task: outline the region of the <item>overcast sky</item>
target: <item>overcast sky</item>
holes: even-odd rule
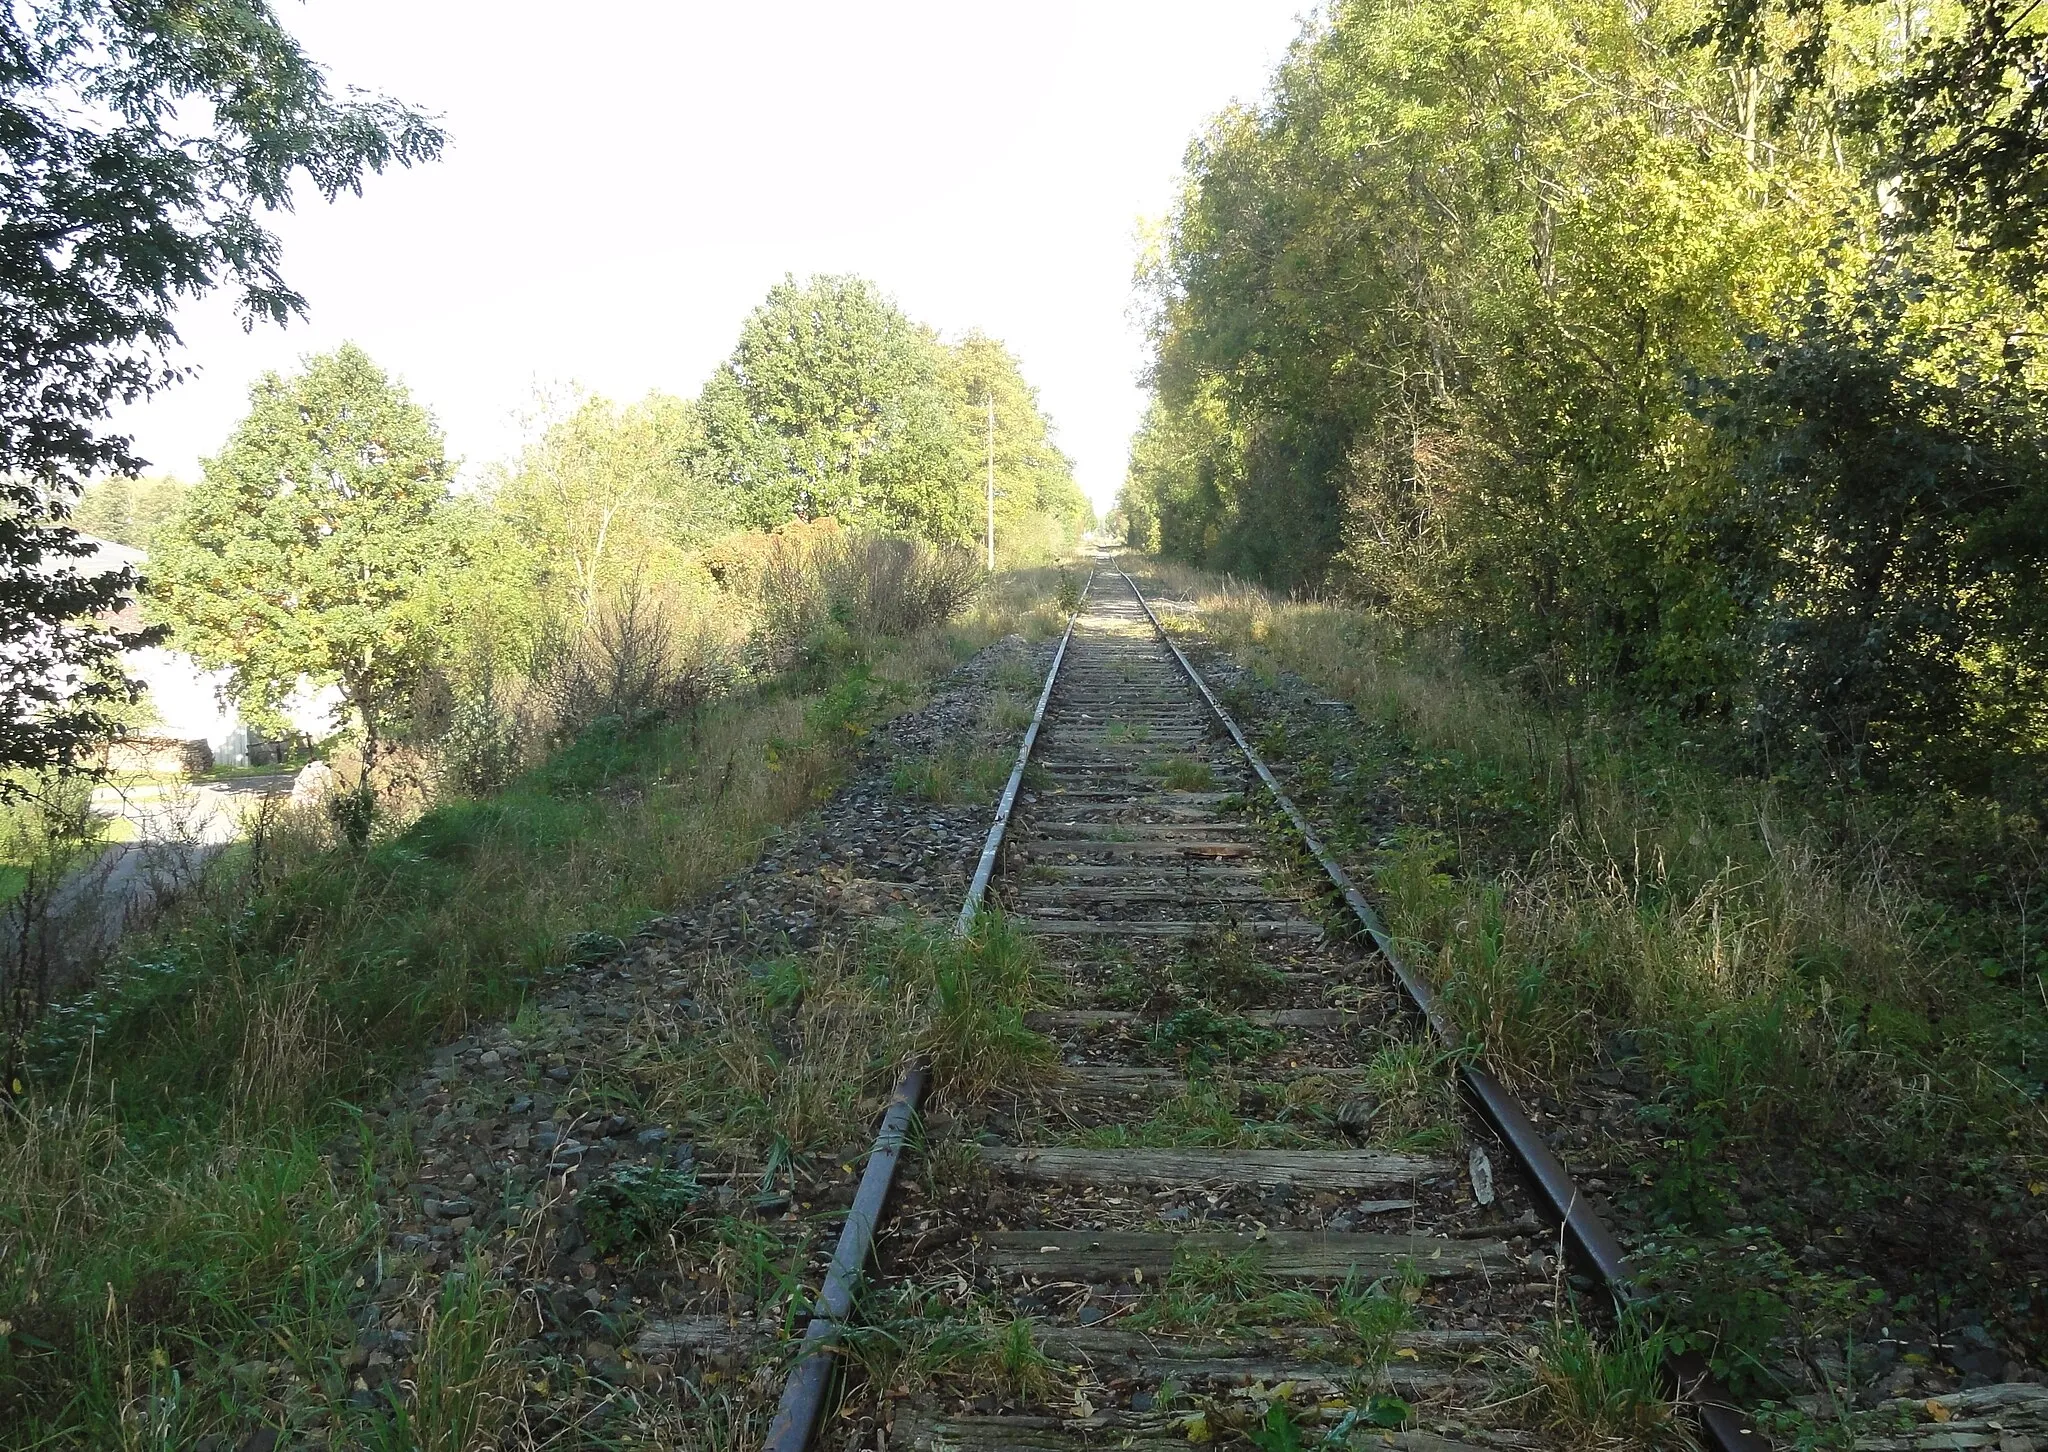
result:
[[[1005,6],[883,1],[767,5],[603,0],[578,5],[438,0],[286,0],[281,13],[337,83],[382,90],[443,114],[453,143],[440,164],[371,181],[363,198],[305,205],[280,221],[287,279],[310,300],[309,320],[244,335],[223,298],[187,310],[179,324],[200,377],[121,417],[155,468],[191,478],[241,415],[252,378],[350,338],[403,378],[437,415],[469,470],[510,450],[535,383],[574,380],[622,400],[655,388],[692,395],[733,344],[743,317],[784,273],[855,272],[879,281],[913,317],[952,336],[978,325],[1020,355],[1090,496],[1104,508],[1120,486],[1128,440],[1141,412],[1144,348],[1130,316],[1137,226],[1169,206],[1187,141],[1232,99],[1255,100],[1298,27],[1309,0],[1055,0]]]

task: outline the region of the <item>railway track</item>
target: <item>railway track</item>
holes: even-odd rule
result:
[[[1272,1449],[1314,1444],[1330,1434],[1432,1452],[1547,1446],[1540,1397],[1516,1394],[1536,1348],[1561,1320],[1567,1249],[1597,1276],[1620,1274],[1618,1253],[1549,1160],[1493,1080],[1467,1072],[1478,1114],[1453,1091],[1442,1023],[1354,891],[1347,900],[1275,829],[1307,830],[1123,574],[1096,573],[1050,676],[961,924],[972,922],[983,881],[1014,927],[1030,933],[1056,981],[1055,1005],[1029,1021],[1057,1047],[1057,1066],[950,1124],[949,1173],[904,1196],[878,1247],[880,1263],[862,1331],[844,1326],[908,1109],[925,1085],[913,1071],[854,1213],[812,1331],[819,1352],[797,1368],[769,1446],[801,1449],[824,1401],[828,1340],[848,1343],[854,1390],[820,1436],[825,1444],[942,1452],[1172,1447],[1249,1437]],[[1724,1407],[1705,1418],[1709,1445],[1758,1446]],[[946,1342],[964,1310],[976,1332]]]

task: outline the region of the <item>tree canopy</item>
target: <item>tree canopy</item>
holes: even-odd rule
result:
[[[177,643],[207,665],[229,668],[232,689],[246,712],[265,721],[305,683],[338,686],[358,720],[369,761],[436,648],[436,625],[420,607],[435,574],[450,565],[451,534],[443,525],[451,471],[434,420],[358,348],[346,344],[334,353],[315,357],[292,379],[266,374],[251,390],[251,409],[219,455],[203,461],[204,474],[150,566],[150,596]]]
[[[695,404],[657,392],[622,410],[602,397],[574,393],[541,400],[535,437],[493,480],[494,503],[545,576],[560,576],[578,614],[591,619],[607,591],[649,567],[661,568],[677,552],[721,532],[723,499],[700,485],[691,468],[703,437]]]
[[[1665,710],[1738,719],[1773,753],[1797,747],[1859,774],[1918,761],[1978,774],[2043,745],[2038,559],[2043,526],[2041,323],[2026,295],[1979,258],[1975,231],[1901,210],[1884,128],[1846,126],[1834,100],[1800,89],[1789,45],[1732,58],[1701,42],[1718,10],[1633,7],[1618,0],[1345,0],[1297,44],[1262,105],[1222,115],[1189,152],[1184,192],[1144,273],[1153,314],[1155,402],[1134,448],[1121,507],[1133,531],[1172,554],[1293,586],[1343,588],[1412,624],[1444,626],[1546,688],[1617,687]],[[1831,54],[1835,97],[1890,84],[1964,18],[1941,11],[1933,41],[1889,39],[1865,8],[1870,45]]]
[[[82,572],[74,566],[91,551],[61,522],[79,486],[99,472],[134,473],[144,464],[109,422],[110,410],[175,382],[173,306],[226,284],[236,287],[248,319],[283,320],[304,306],[279,273],[279,245],[261,218],[289,205],[301,178],[325,199],[359,188],[367,174],[436,157],[443,135],[427,116],[383,97],[332,97],[325,78],[282,27],[267,0],[68,0],[7,8],[0,21],[0,357],[0,635],[0,768],[69,764],[113,726],[107,710],[125,691],[115,666],[123,637],[95,621],[135,587],[129,572]]]
[[[723,492],[730,518],[760,528],[826,517],[947,543],[968,544],[980,538],[983,520],[986,398],[996,397],[999,539],[1022,527],[1040,549],[1047,529],[1072,536],[1088,513],[1065,459],[1052,444],[1051,426],[1007,349],[978,333],[951,347],[906,317],[874,284],[855,277],[821,276],[802,284],[786,278],[748,318],[734,352],[706,384],[699,404],[704,440],[696,463],[710,486]]]

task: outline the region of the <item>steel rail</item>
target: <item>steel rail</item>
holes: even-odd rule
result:
[[[822,1419],[837,1359],[833,1350],[852,1307],[891,1189],[912,1119],[931,1077],[928,1063],[913,1062],[895,1086],[806,1329],[799,1357],[789,1374],[763,1444],[763,1452],[805,1452]],[[1070,618],[1054,656],[990,828],[954,930],[954,937],[967,937],[980,910],[1002,846],[1023,779],[1078,619],[1078,609]],[[1092,569],[1082,591],[1083,602],[1095,576]]]
[[[1244,756],[1360,924],[1439,1043],[1459,1053],[1458,1068],[1466,1092],[1521,1165],[1582,1260],[1620,1305],[1637,1299],[1623,1250],[1521,1105],[1498,1079],[1468,1054],[1456,1026],[1429,985],[1404,960],[1379,915],[1349,877],[1162,623],[1129,574],[1118,571],[1183,673]],[[1679,1394],[1691,1404],[1713,1446],[1721,1452],[1769,1452],[1769,1445],[1695,1352],[1668,1357],[1667,1372]]]

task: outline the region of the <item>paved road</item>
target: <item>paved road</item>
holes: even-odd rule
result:
[[[294,777],[288,772],[215,781],[103,786],[94,791],[94,809],[131,824],[135,839],[109,846],[93,863],[74,874],[58,897],[54,912],[63,920],[78,958],[95,958],[110,945],[126,926],[139,919],[167,895],[190,883],[204,863],[224,846],[242,836],[244,818],[267,796],[289,794]]]

